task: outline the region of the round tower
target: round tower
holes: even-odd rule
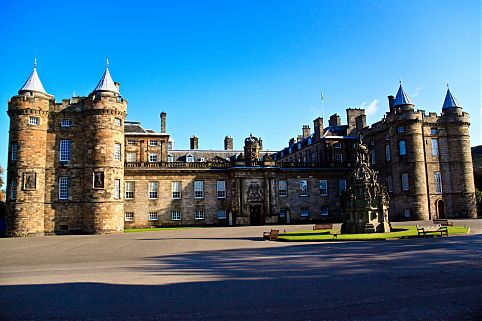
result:
[[[462,108],[450,91],[447,84],[447,91],[442,110],[442,125],[445,129],[448,149],[446,163],[441,165],[442,173],[442,178],[449,179],[449,181],[442,181],[444,199],[446,203],[448,217],[468,217],[477,218],[475,193],[475,189],[469,132],[470,120],[469,114],[462,111]]]
[[[124,205],[123,201],[124,171],[124,123],[126,115],[127,103],[121,96],[119,90],[119,84],[113,82],[109,71],[108,62],[105,71],[97,86],[85,102],[86,121],[87,125],[85,129],[86,145],[84,160],[85,166],[84,170],[85,180],[84,192],[85,198],[83,218],[85,231],[91,233],[106,233],[123,231],[124,223]]]
[[[395,111],[391,131],[391,137],[394,137],[394,144],[398,150],[397,157],[399,161],[395,172],[400,180],[400,204],[396,204],[404,211],[403,215],[407,218],[422,220],[428,220],[429,216],[426,175],[422,118],[422,113],[413,111],[415,106],[408,95],[404,90],[400,81],[400,85],[396,97],[391,103],[391,110]]]
[[[12,97],[8,103],[8,114],[10,118],[9,145],[7,180],[7,213],[6,217],[7,235],[14,236],[43,235],[44,231],[45,170],[46,164],[46,148],[49,110],[53,100],[53,96],[47,94],[37,73],[35,60],[33,70],[23,87],[19,90],[18,95]]]

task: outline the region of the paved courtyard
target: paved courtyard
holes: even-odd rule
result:
[[[207,228],[120,234],[116,235],[64,236],[7,239],[0,239],[0,320],[9,320],[275,320],[482,320],[482,234],[444,238],[416,239],[393,241],[329,243],[288,243],[261,241],[260,234],[271,227],[255,227]],[[482,220],[464,220],[455,223],[470,226],[475,233],[482,232]],[[280,226],[281,230],[310,229],[312,225],[302,226]]]

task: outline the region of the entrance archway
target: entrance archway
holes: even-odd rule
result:
[[[262,220],[262,216],[261,205],[251,205],[249,206],[250,214],[250,225],[260,225],[263,223]]]
[[[443,200],[441,199],[436,202],[437,214],[438,218],[440,219],[444,219],[446,218],[445,211],[445,205]]]

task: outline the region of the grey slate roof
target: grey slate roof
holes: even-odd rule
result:
[[[34,67],[32,72],[27,80],[23,86],[19,91],[18,93],[21,94],[22,92],[29,91],[39,92],[42,93],[47,94],[40,80],[36,70],[36,58],[34,62]]]
[[[445,98],[442,109],[450,108],[455,107],[461,107],[457,100],[456,99],[451,93],[449,88],[447,88],[447,92]]]
[[[413,104],[410,98],[406,93],[403,88],[401,82],[398,91],[394,100],[393,106],[406,105],[413,105]]]
[[[140,123],[141,122],[137,122],[125,121],[124,126],[124,132],[127,133],[146,133],[146,132],[142,127]]]

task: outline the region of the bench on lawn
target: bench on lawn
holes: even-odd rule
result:
[[[340,223],[336,223],[338,224],[332,224],[331,231],[330,229],[330,234],[333,235],[333,238],[337,239],[337,235],[341,234],[341,230],[342,224]]]
[[[268,240],[273,241],[278,239],[279,231],[280,230],[275,230],[273,229],[269,232],[263,232],[263,238],[264,240]]]
[[[450,222],[446,219],[433,219],[433,224],[440,224],[442,226],[453,226],[453,222]]]
[[[449,227],[438,224],[437,225],[427,226],[422,226],[416,225],[418,236],[423,236],[424,238],[426,234],[436,234],[440,233],[441,238],[444,234],[448,237],[448,228]]]
[[[316,224],[313,226],[313,230],[327,230],[331,229],[333,224]]]

